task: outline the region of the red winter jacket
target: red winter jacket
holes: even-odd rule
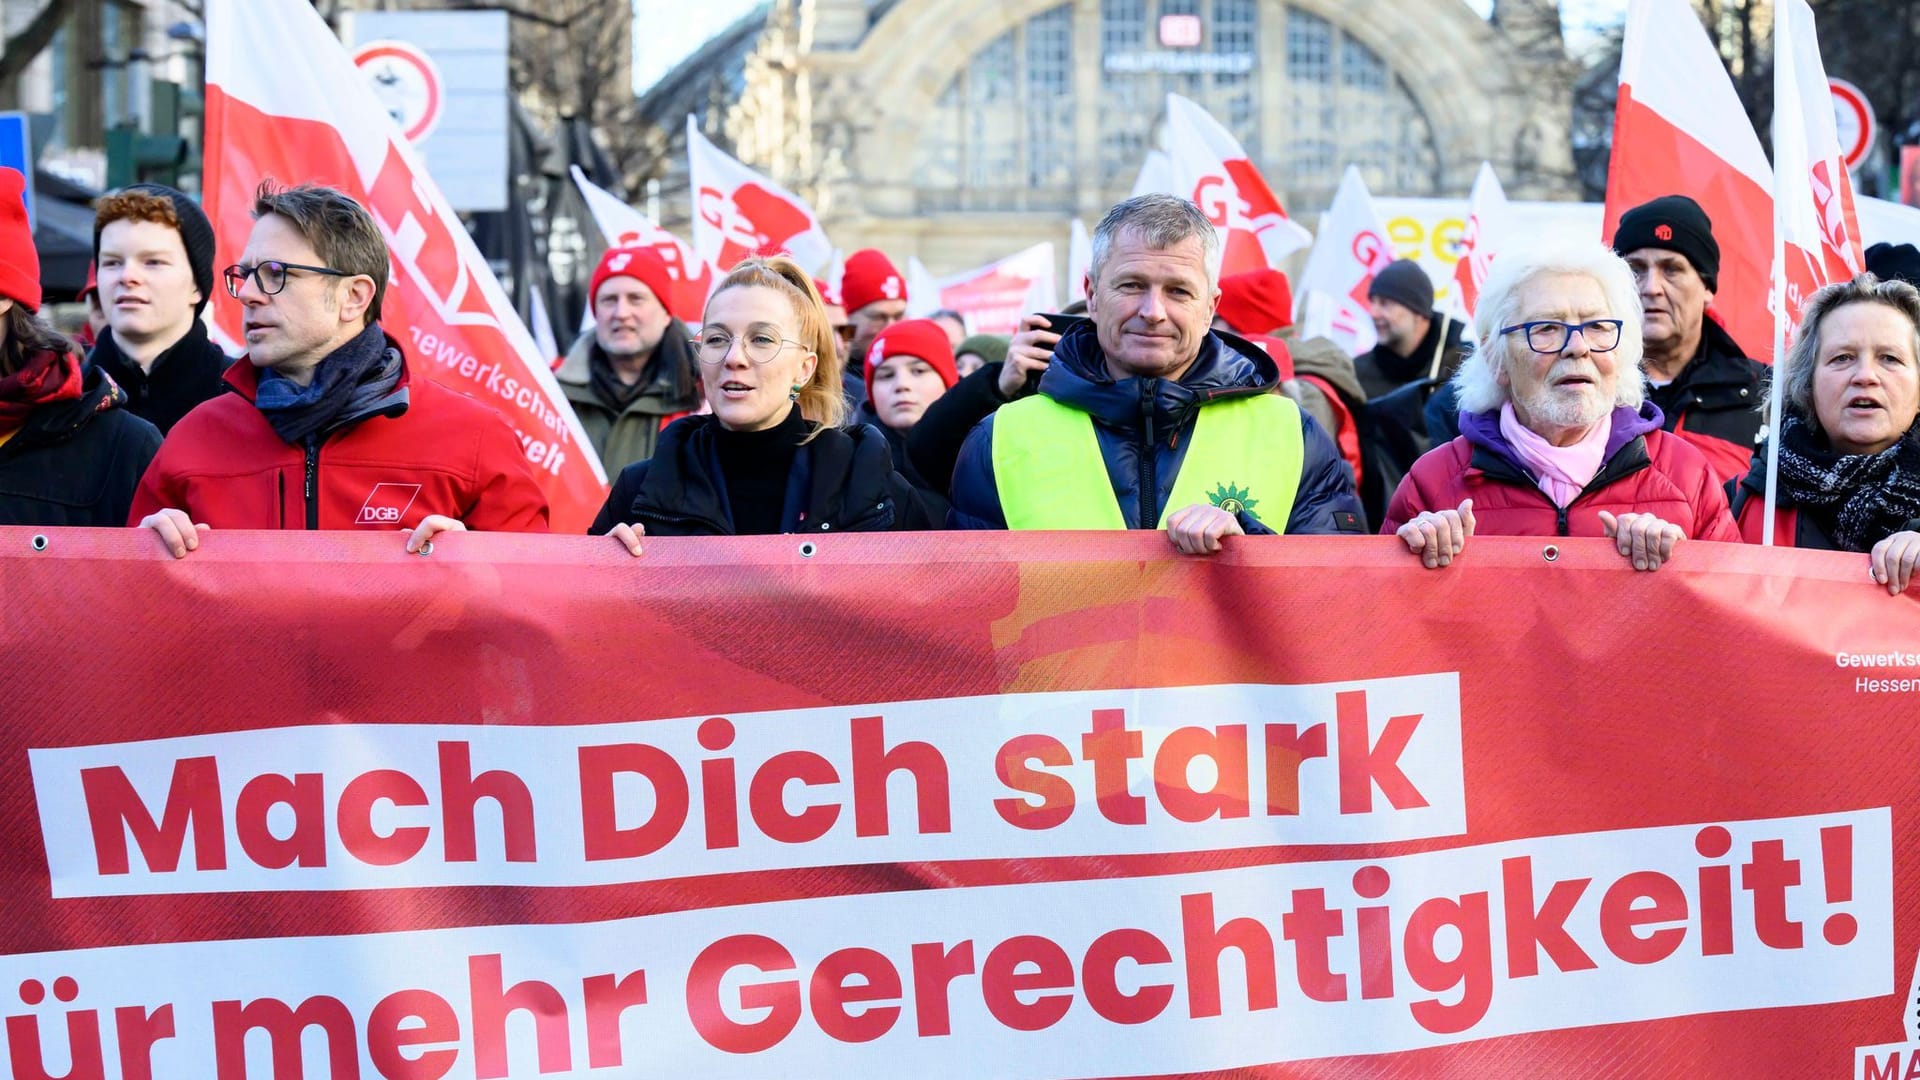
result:
[[[330,431],[312,453],[284,442],[254,405],[259,370],[244,358],[231,365],[224,378],[233,391],[201,403],[172,429],[140,482],[129,517],[129,525],[162,508],[180,508],[194,521],[218,529],[396,529],[415,526],[429,514],[446,515],[480,531],[547,532],[549,507],[512,428],[494,409],[428,380],[412,380],[404,365],[399,384],[409,396],[399,415],[377,414]]]
[[[1498,413],[1460,414],[1462,435],[1420,457],[1393,495],[1381,532],[1391,534],[1422,511],[1452,509],[1472,497],[1476,535],[1604,537],[1598,513],[1650,513],[1680,526],[1689,538],[1739,543],[1741,536],[1728,511],[1727,499],[1706,458],[1686,440],[1660,430],[1661,413],[1649,403],[1639,411],[1616,409],[1601,472],[1567,508],[1557,508],[1530,477],[1499,429]]]

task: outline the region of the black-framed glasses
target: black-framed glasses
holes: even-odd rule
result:
[[[1536,320],[1505,327],[1499,331],[1504,335],[1523,331],[1529,348],[1536,353],[1551,354],[1563,351],[1570,341],[1573,333],[1579,332],[1589,350],[1595,352],[1609,352],[1618,346],[1623,324],[1621,319],[1597,319],[1579,323],[1568,323],[1551,320]]]
[[[755,365],[764,365],[771,362],[785,347],[808,348],[804,343],[785,339],[766,331],[751,331],[739,340],[726,331],[718,329],[703,329],[695,340],[696,357],[702,363],[711,366],[719,366],[725,363],[737,339],[746,358]]]
[[[339,277],[357,276],[348,272],[332,268],[289,263],[271,260],[251,266],[237,263],[226,268],[222,273],[229,295],[237,299],[248,278],[253,277],[263,295],[276,295],[285,289],[289,271],[299,271]]]

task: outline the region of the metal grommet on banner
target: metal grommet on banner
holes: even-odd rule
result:
[[[423,557],[430,556],[433,551],[433,542],[429,540],[423,541],[418,550],[417,554]]]
[[[811,558],[817,553],[817,547],[813,542],[809,541],[802,543],[799,547],[799,553],[802,558]]]
[[[31,549],[37,552],[43,551],[47,549],[50,542],[48,537],[44,534],[35,534],[30,541]]]
[[[1557,545],[1548,544],[1544,547],[1542,554],[1546,562],[1553,562],[1557,560],[1560,553]]]

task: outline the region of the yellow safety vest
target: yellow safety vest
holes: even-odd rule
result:
[[[1127,527],[1088,413],[1037,394],[1006,405],[994,413],[992,455],[997,492],[1008,527],[1015,530],[1118,530]],[[1244,509],[1276,533],[1283,533],[1297,495],[1304,455],[1301,413],[1292,400],[1269,392],[1201,407],[1162,517],[1189,505],[1208,502],[1236,514]]]

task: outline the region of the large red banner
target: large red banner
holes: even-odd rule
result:
[[[1886,596],[1860,557],[1691,542],[1659,574],[1635,574],[1602,542],[1478,539],[1454,567],[1424,572],[1389,538],[1243,538],[1215,559],[1179,558],[1158,535],[961,535],[653,541],[637,561],[606,538],[445,535],[424,559],[381,536],[215,532],[178,562],[142,532],[0,530],[1,870],[10,902],[0,939],[6,1065],[14,1078],[667,1076],[1847,1076],[1902,1077],[1913,1057],[1920,876],[1914,870],[1920,595]]]

